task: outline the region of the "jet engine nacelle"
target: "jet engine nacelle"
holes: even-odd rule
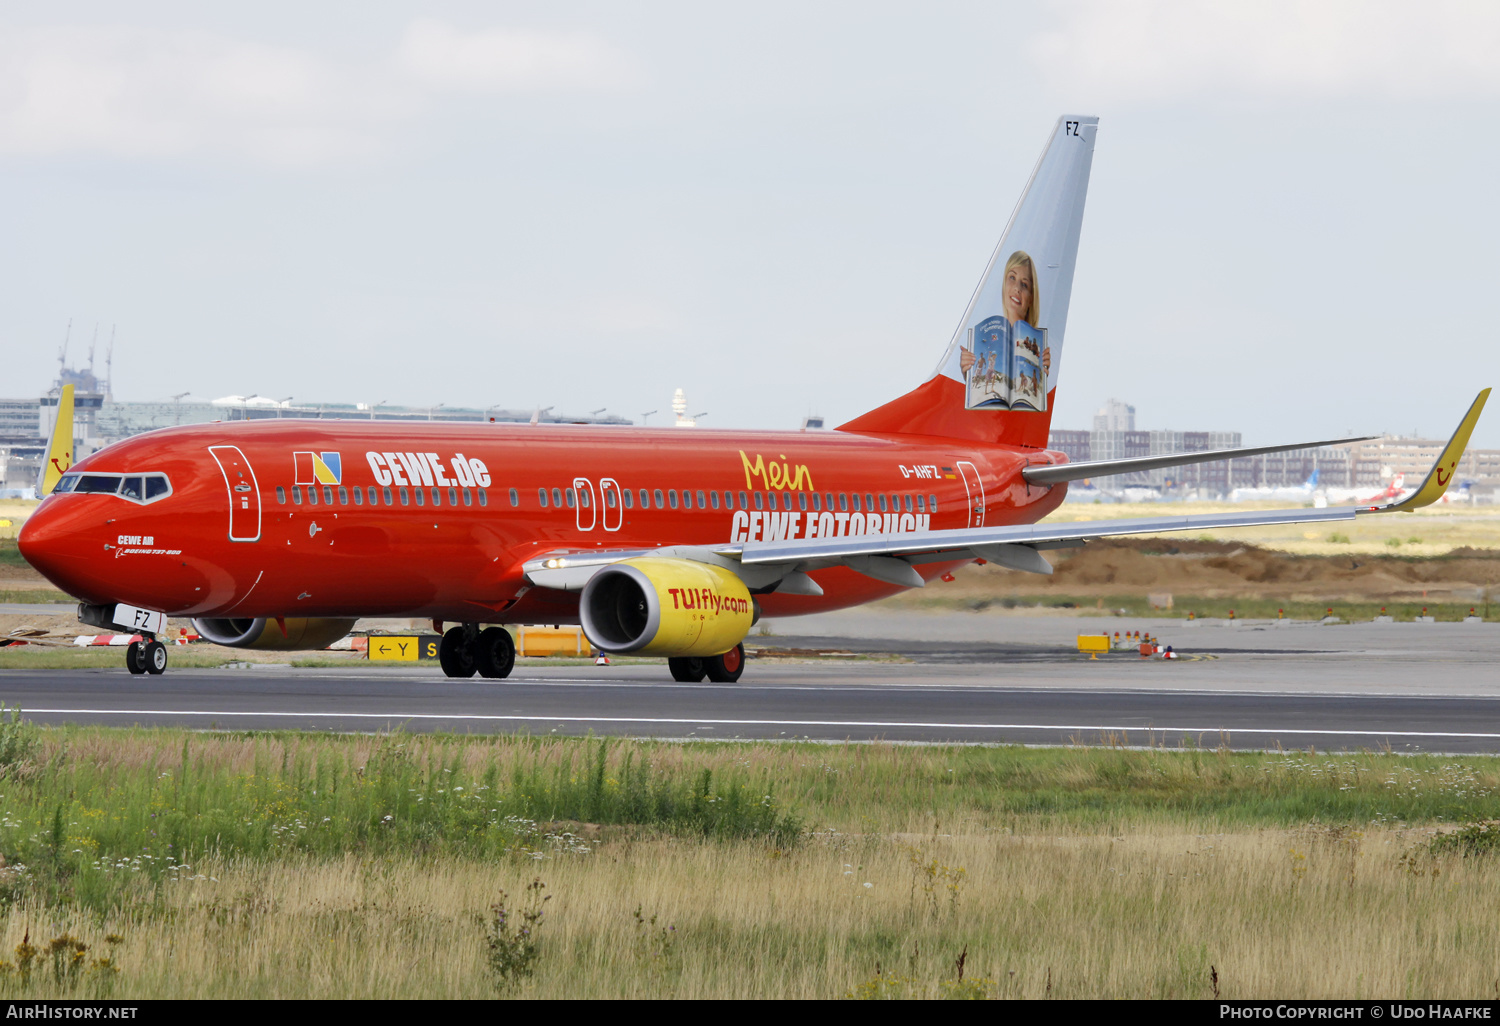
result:
[[[333,618],[284,618],[285,633],[276,620],[266,618],[215,618],[193,620],[194,627],[203,638],[216,644],[229,647],[275,650],[321,650],[347,635],[356,623],[355,619]]]
[[[579,618],[586,636],[597,648],[611,653],[698,657],[721,655],[738,645],[748,633],[754,621],[754,606],[747,587],[736,575],[720,567],[687,559],[661,557],[640,557],[611,564],[596,572],[582,591]]]

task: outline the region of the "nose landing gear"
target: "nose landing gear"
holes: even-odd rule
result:
[[[510,634],[503,627],[493,626],[480,630],[478,624],[462,624],[446,631],[439,646],[439,661],[447,677],[468,678],[478,674],[486,678],[499,679],[507,677],[513,669],[515,657],[515,646]]]
[[[161,675],[167,667],[168,657],[166,646],[148,635],[145,641],[131,642],[126,650],[126,667],[132,675],[147,673],[154,675]]]

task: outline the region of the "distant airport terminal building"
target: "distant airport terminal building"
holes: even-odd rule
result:
[[[1317,470],[1319,486],[1334,488],[1369,488],[1373,494],[1404,473],[1408,488],[1418,483],[1437,458],[1448,439],[1427,439],[1386,435],[1369,441],[1102,478],[1092,484],[1107,493],[1142,488],[1173,494],[1214,498],[1227,496],[1236,489],[1298,487]],[[1048,447],[1067,453],[1071,461],[1104,460],[1239,447],[1242,443],[1241,432],[1210,431],[1136,430],[1134,406],[1111,398],[1094,416],[1093,430],[1051,430]],[[1459,467],[1459,488],[1466,488],[1475,501],[1494,502],[1500,485],[1500,450],[1468,449]]]
[[[24,398],[0,398],[0,497],[27,497],[34,495],[63,384],[75,385],[75,458],[79,459],[117,440],[161,428],[186,424],[265,419],[350,419],[413,422],[520,422],[628,425],[633,422],[618,415],[557,413],[547,410],[394,405],[386,403],[295,403],[258,396],[229,396],[208,401],[187,396],[140,402],[114,400],[107,382],[98,380],[91,370],[64,369],[56,383],[44,396]]]

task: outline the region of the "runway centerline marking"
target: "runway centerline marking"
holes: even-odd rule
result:
[[[552,715],[520,715],[447,713],[292,712],[280,711],[105,709],[25,708],[18,711],[35,715],[105,715],[297,718],[318,719],[453,720],[493,722],[618,723],[645,724],[870,728],[902,728],[1011,730],[1104,731],[1195,734],[1246,733],[1334,736],[1380,736],[1500,739],[1500,733],[1440,731],[1367,730],[1245,727],[1239,726],[1196,727],[1141,725],[1003,724],[995,723],[733,719]]]

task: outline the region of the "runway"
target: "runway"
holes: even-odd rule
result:
[[[163,677],[133,676],[121,669],[0,670],[0,699],[40,722],[253,730],[517,732],[702,739],[792,739],[926,743],[1111,744],[1338,750],[1388,748],[1404,752],[1500,753],[1500,631],[1492,624],[1189,627],[1179,620],[1140,622],[944,614],[917,615],[861,610],[771,623],[746,643],[767,653],[847,653],[815,659],[756,658],[736,685],[673,683],[662,665],[591,666],[523,665],[506,681],[448,680],[435,666],[307,668],[270,664],[237,669],[170,669]],[[1175,645],[1186,657],[1170,664],[1118,653],[1094,662],[1076,654],[1076,635],[1115,627],[1148,631]]]

